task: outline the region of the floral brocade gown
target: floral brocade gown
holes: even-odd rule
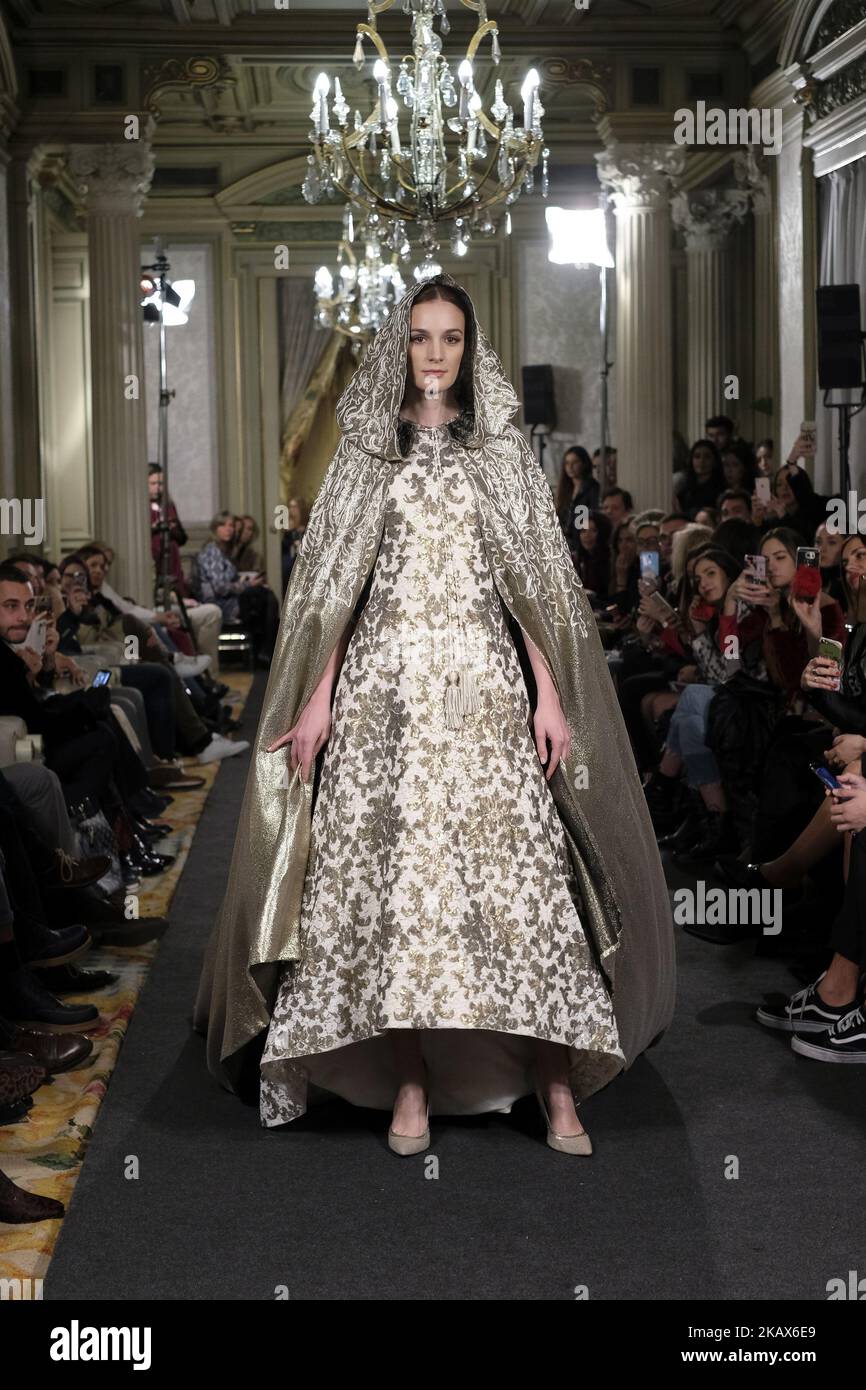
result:
[[[418,1029],[429,1078],[431,1113],[469,1114],[504,1109],[534,1089],[535,1038],[567,1044],[572,1088],[577,1100],[609,1081],[625,1065],[611,1003],[573,902],[573,871],[556,806],[536,751],[526,684],[484,550],[472,485],[447,426],[418,429],[409,455],[393,467],[380,548],[363,608],[339,675],[312,822],[300,921],[300,958],[284,967],[261,1062],[260,1116],[266,1127],[288,1122],[306,1112],[309,1087],[364,1106],[391,1109],[399,1082],[387,1029]],[[444,693],[456,652],[472,665],[480,708],[449,728]]]

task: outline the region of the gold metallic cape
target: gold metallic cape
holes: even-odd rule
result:
[[[571,733],[571,755],[548,783],[565,830],[579,888],[578,911],[610,987],[624,1055],[629,1064],[668,1027],[674,1007],[675,977],[672,916],[661,863],[629,741],[588,600],[578,579],[555,512],[551,491],[521,431],[511,422],[518,400],[473,312],[464,350],[473,354],[474,423],[462,459],[475,493],[484,545],[497,589],[512,616],[541,652],[555,682]],[[342,436],[318,493],[290,579],[242,804],[225,898],[206,952],[194,1013],[194,1027],[207,1035],[208,1068],[229,1090],[238,1090],[247,1046],[268,1028],[282,963],[298,957],[300,908],[308,856],[314,784],[288,772],[288,749],[269,755],[265,747],[294,724],[318,683],[339,636],[357,619],[359,600],[377,558],[392,467],[401,460],[396,427],[405,389],[411,304],[420,286],[415,284],[376,335],[336,408]]]

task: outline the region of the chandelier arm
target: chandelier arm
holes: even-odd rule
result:
[[[477,28],[470,41],[467,48],[466,57],[471,61],[474,57],[476,51],[482,39],[492,30],[497,30],[498,27],[496,22],[492,20],[487,20]],[[476,10],[479,6],[473,6]]]
[[[392,218],[395,218],[394,207],[400,208],[398,204],[391,205],[383,202],[378,192],[369,182],[363,163],[366,152],[362,151],[360,164],[356,164],[351,157],[347,147],[344,152],[350,168],[355,176],[359,179],[376,203],[376,210],[384,213]],[[340,180],[333,178],[336,185],[350,200],[357,197]],[[405,213],[401,211],[400,215],[414,218],[416,214],[410,209],[406,209]]]

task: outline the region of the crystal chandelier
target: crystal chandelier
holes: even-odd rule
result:
[[[317,298],[316,321],[320,327],[335,329],[357,342],[379,328],[387,317],[391,307],[401,299],[406,289],[399,267],[400,254],[408,254],[409,248],[399,223],[392,223],[387,232],[378,213],[369,213],[357,232],[351,207],[344,208],[343,233],[337,254],[337,287],[328,266],[321,266],[315,275],[315,290]],[[383,259],[388,248],[391,252],[390,260]],[[356,246],[363,246],[363,255],[356,251]]]
[[[398,101],[392,93],[392,62],[376,26],[376,16],[392,7],[396,0],[368,0],[368,23],[358,23],[353,63],[360,73],[365,63],[364,42],[368,39],[377,54],[372,73],[377,88],[374,105],[365,120],[357,109],[350,127],[349,108],[336,77],[330,111],[331,81],[324,72],[315,79],[311,139],[313,148],[301,190],[310,204],[339,191],[365,216],[376,215],[378,240],[387,242],[399,260],[410,254],[406,224],[414,224],[423,254],[413,273],[419,281],[439,272],[437,224],[451,223],[451,248],[455,255],[465,255],[475,232],[490,236],[504,220],[506,233],[511,231],[509,212],[495,224],[492,215],[493,206],[513,204],[523,190],[532,191],[538,156],[542,154],[542,196],[548,193],[547,148],[543,146],[538,72],[531,68],[521,88],[523,107],[519,125],[504,98],[502,82],[497,78],[489,117],[474,84],[473,60],[482,41],[490,36],[492,61],[497,66],[500,58],[497,24],[487,18],[486,0],[460,0],[478,14],[478,24],[455,75],[442,53],[442,40],[432,27],[438,17],[442,35],[450,30],[443,0],[404,0],[403,12],[411,17],[412,55],[402,58],[394,86],[408,113],[408,134],[400,135]],[[382,221],[394,224],[389,237],[381,229]],[[457,108],[447,118],[442,108]]]

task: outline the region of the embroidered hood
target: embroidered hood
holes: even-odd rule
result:
[[[343,435],[365,452],[381,458],[398,461],[404,456],[400,448],[399,415],[406,387],[412,305],[420,292],[433,285],[445,285],[462,290],[471,311],[466,325],[464,353],[472,357],[471,400],[455,423],[460,425],[460,442],[469,448],[478,448],[502,434],[519,406],[518,398],[502,367],[501,361],[478,323],[473,304],[465,290],[446,272],[412,285],[368,345],[358,369],[336,405],[336,418]]]

